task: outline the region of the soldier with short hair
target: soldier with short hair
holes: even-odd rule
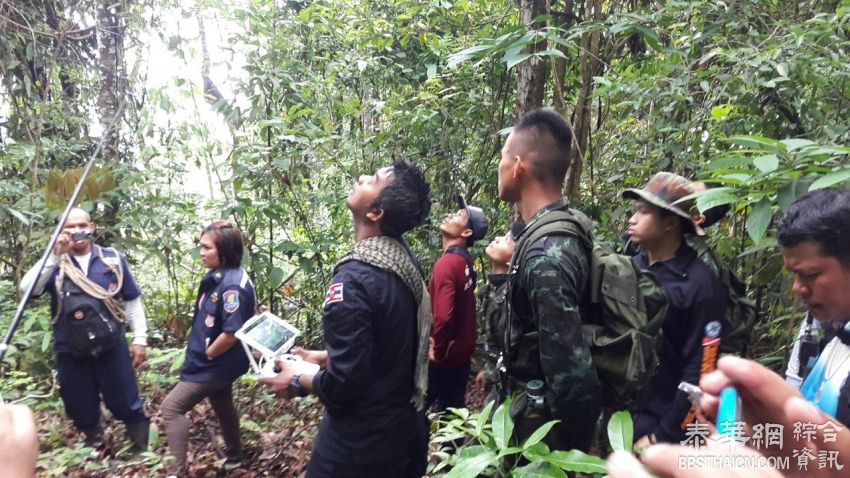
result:
[[[560,420],[544,438],[551,449],[588,449],[600,411],[601,383],[591,359],[590,349],[582,336],[580,306],[589,295],[590,253],[580,239],[570,234],[550,234],[530,244],[524,257],[516,257],[527,232],[550,211],[569,210],[569,200],[562,196],[562,186],[570,164],[571,130],[562,117],[552,110],[535,110],[521,117],[506,140],[498,167],[498,190],[500,199],[514,204],[527,226],[519,235],[510,273],[505,318],[499,329],[503,342],[503,372],[499,387],[502,396],[518,393],[511,410],[520,440],[524,440],[539,426],[550,420]],[[529,399],[527,388],[541,388],[540,395]]]

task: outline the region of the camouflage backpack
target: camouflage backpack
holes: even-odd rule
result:
[[[725,315],[721,320],[722,329],[719,353],[726,354],[744,355],[751,333],[757,319],[756,308],[753,302],[748,299],[746,293],[746,285],[708,245],[704,237],[689,234],[685,236],[686,243],[696,251],[700,259],[716,273],[728,297],[728,302]]]
[[[592,359],[603,385],[603,405],[615,408],[634,408],[657,369],[662,327],[667,311],[667,299],[663,288],[652,274],[637,267],[630,257],[618,254],[593,239],[591,220],[577,210],[551,210],[542,216],[519,238],[514,256],[517,260],[516,271],[523,267],[528,248],[541,238],[553,235],[570,235],[579,238],[590,253],[590,277],[587,297],[583,297],[580,304],[583,336],[591,351]]]

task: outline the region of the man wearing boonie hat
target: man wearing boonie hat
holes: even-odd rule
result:
[[[428,396],[425,407],[437,402],[439,411],[449,407],[461,408],[465,407],[465,394],[470,372],[471,358],[475,350],[476,336],[476,309],[475,288],[477,279],[472,257],[468,248],[487,234],[489,226],[488,221],[481,208],[468,205],[463,197],[458,196],[458,210],[447,215],[440,225],[444,254],[435,262],[429,288],[434,319],[431,336]]]
[[[724,316],[727,302],[724,290],[719,280],[684,240],[686,233],[704,234],[702,229],[694,223],[691,213],[693,201],[676,202],[696,191],[692,183],[679,175],[667,172],[661,172],[654,175],[643,189],[627,189],[622,194],[624,198],[635,200],[634,212],[628,221],[628,231],[632,238],[643,250],[633,258],[638,266],[653,273],[664,288],[669,302],[668,313],[663,326],[663,336],[659,354],[659,366],[634,418],[635,448],[639,449],[655,442],[676,442],[684,439],[687,426],[694,419],[686,392],[678,390],[678,383],[685,382],[695,384],[699,382],[701,368],[713,369],[717,355],[707,354],[703,358],[704,345],[716,349],[720,341],[721,320]]]

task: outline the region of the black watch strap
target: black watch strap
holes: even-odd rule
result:
[[[301,374],[294,374],[290,380],[288,387],[290,395],[294,397],[303,397],[308,394],[306,390],[301,386],[300,381]]]

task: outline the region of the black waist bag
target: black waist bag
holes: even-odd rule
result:
[[[91,357],[95,358],[118,345],[123,328],[110,312],[102,301],[94,298],[85,293],[75,284],[69,280],[65,280],[63,289],[62,310],[62,319],[67,323],[68,338],[73,356],[81,358]]]

